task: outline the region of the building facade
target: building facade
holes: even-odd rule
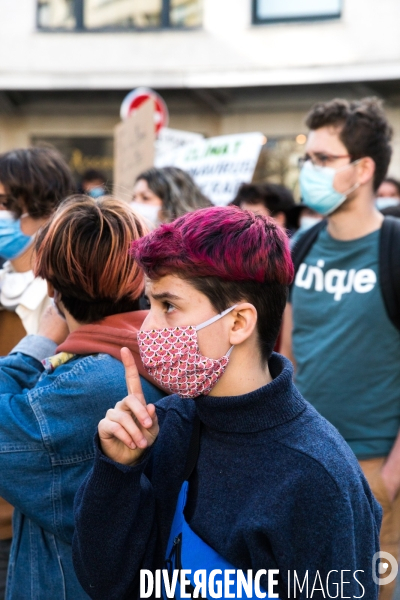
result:
[[[400,177],[400,38],[396,32],[400,19],[400,3],[396,0],[381,0],[379,6],[372,0],[192,0],[0,0],[0,151],[41,142],[51,142],[65,153],[77,176],[87,168],[99,168],[111,174],[113,128],[119,121],[120,104],[127,92],[138,86],[152,87],[161,93],[170,109],[170,127],[211,135],[256,131],[264,133],[268,140],[255,176],[295,185],[297,159],[303,152],[305,137],[304,115],[314,102],[340,96],[348,98],[376,95],[384,100],[394,131],[394,154],[390,173]]]

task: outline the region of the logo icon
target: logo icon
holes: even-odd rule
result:
[[[372,561],[372,572],[373,582],[381,586],[389,584],[397,577],[398,571],[398,564],[396,559],[389,552],[381,551],[374,554]],[[390,566],[391,568],[389,574],[385,577],[381,576],[388,572]],[[380,561],[377,568],[376,564],[378,560]],[[381,577],[376,576],[378,572]]]

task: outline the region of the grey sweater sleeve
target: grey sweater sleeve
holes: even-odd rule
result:
[[[57,344],[53,341],[43,336],[37,335],[27,335],[13,348],[10,354],[21,353],[36,359],[36,360],[41,361],[46,358],[55,354]]]

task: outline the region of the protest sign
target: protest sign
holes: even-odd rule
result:
[[[159,133],[156,141],[155,152],[155,166],[159,168],[166,166],[171,166],[171,158],[176,150],[188,144],[202,140],[204,137],[202,134],[190,132],[164,127]]]
[[[189,145],[184,146],[171,154],[169,164],[181,168],[190,173],[205,195],[216,205],[224,206],[232,201],[241,183],[246,182],[251,182],[261,148],[265,141],[265,136],[260,133],[246,133],[211,138],[198,141]]]
[[[124,121],[118,124],[114,130],[114,194],[119,198],[129,201],[132,199],[132,193],[136,177],[143,171],[153,166],[154,162],[154,143],[155,139],[154,120],[154,104],[152,100],[148,100],[136,110]]]

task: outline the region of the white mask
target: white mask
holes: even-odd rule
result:
[[[388,197],[377,197],[375,202],[377,210],[382,210],[389,207],[393,206],[397,206],[400,202],[400,198]]]
[[[320,222],[321,218],[312,216],[304,216],[300,218],[300,230],[305,231],[309,229],[315,225]]]
[[[159,224],[159,220],[158,216],[160,211],[160,207],[155,205],[133,201],[129,204],[135,212],[146,220],[150,222],[153,226],[157,226]]]

